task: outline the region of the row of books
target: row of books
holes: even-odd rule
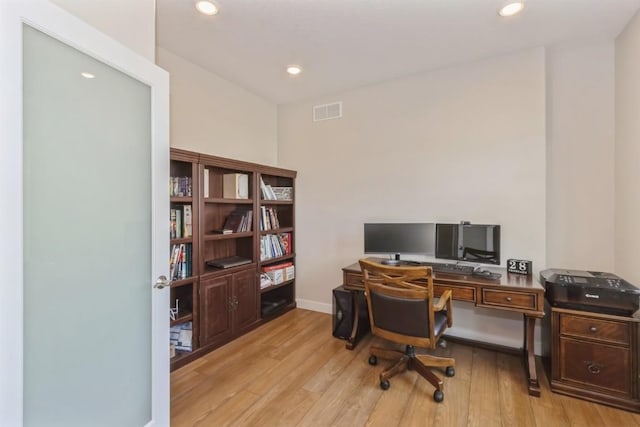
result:
[[[170,280],[177,280],[184,279],[192,275],[192,244],[177,244],[172,246],[170,254]]]
[[[170,197],[192,197],[192,178],[188,176],[183,177],[170,177],[169,186],[169,193]]]
[[[228,234],[240,232],[248,232],[252,230],[253,210],[247,210],[245,211],[235,211],[228,215],[225,221],[223,228],[218,230],[214,230],[214,232],[224,234]]]
[[[174,326],[170,328],[170,345],[174,345],[176,350],[185,351],[192,351],[192,322],[186,322],[179,325]]]
[[[278,219],[277,212],[276,208],[270,207],[261,206],[260,226],[260,230],[269,230],[276,229],[280,228],[280,224]]]
[[[263,260],[284,256],[291,253],[291,233],[281,233],[277,234],[271,234],[260,237],[260,259]]]
[[[170,237],[171,239],[191,237],[193,233],[192,222],[192,209],[191,205],[183,205],[185,206],[180,206],[170,209]]]
[[[265,184],[262,178],[260,178],[260,186],[263,200],[287,200],[289,201],[293,199],[293,191],[292,187],[277,187]]]

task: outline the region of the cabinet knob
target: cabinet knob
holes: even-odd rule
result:
[[[600,372],[600,366],[594,363],[590,363],[587,367],[588,371],[592,374],[599,374]]]
[[[589,331],[593,333],[597,332],[597,328],[595,326],[591,326],[589,329]]]
[[[506,301],[509,302],[513,301],[512,300],[512,298],[510,297],[506,297]]]

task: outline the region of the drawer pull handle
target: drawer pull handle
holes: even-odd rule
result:
[[[512,300],[512,298],[510,297],[506,297],[506,301],[509,302],[513,301]]]
[[[589,329],[589,331],[593,333],[597,332],[597,328],[595,326],[591,326]]]
[[[599,374],[600,372],[600,368],[597,364],[593,363],[590,363],[587,367],[588,371],[592,374]]]

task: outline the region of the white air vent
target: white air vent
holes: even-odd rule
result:
[[[342,102],[331,103],[330,104],[318,105],[313,107],[313,122],[319,121],[338,118],[342,118]]]

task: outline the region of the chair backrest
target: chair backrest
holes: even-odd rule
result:
[[[425,266],[387,266],[364,259],[359,261],[363,275],[372,333],[383,338],[402,344],[408,344],[424,348],[435,348],[437,338],[434,332],[433,285],[432,268]]]

